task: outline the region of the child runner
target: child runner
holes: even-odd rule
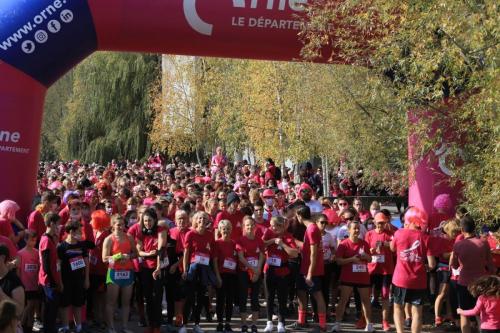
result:
[[[82,332],[82,307],[85,303],[85,297],[86,291],[89,287],[89,269],[88,250],[86,244],[82,240],[82,228],[80,222],[68,222],[64,228],[67,235],[66,239],[57,246],[58,257],[61,263],[61,275],[63,286],[63,290],[61,300],[61,315],[62,327],[58,332],[65,333],[69,332],[69,316],[70,306],[72,307],[77,333]]]
[[[480,316],[481,324],[481,333],[496,333],[500,332],[500,277],[496,276],[483,276],[471,284],[468,288],[472,296],[478,298],[474,308],[469,310],[463,310],[460,308],[457,309],[458,314],[462,316]]]
[[[28,230],[25,235],[26,246],[22,250],[17,253],[17,273],[21,280],[25,289],[26,305],[21,321],[24,333],[31,333],[33,328],[35,311],[39,313],[41,294],[38,285],[39,257],[39,255],[35,247],[37,239],[36,231]]]

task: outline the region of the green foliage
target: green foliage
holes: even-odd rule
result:
[[[153,55],[141,55],[118,53],[97,53],[86,60],[62,81],[63,86],[56,84],[48,96],[62,90],[60,94],[54,97],[56,108],[47,103],[46,110],[45,127],[56,135],[53,145],[56,149],[58,157],[67,160],[77,159],[87,162],[107,162],[114,158],[140,159],[149,154],[148,130],[151,121],[150,100],[150,91],[158,76],[159,70],[158,57]],[[45,130],[43,135],[49,135],[49,131]]]
[[[364,64],[368,63],[374,76],[378,75],[388,88],[394,92],[395,106],[402,115],[409,110],[420,119],[410,129],[419,139],[413,147],[416,161],[435,149],[445,143],[450,147],[449,163],[453,172],[453,180],[464,184],[465,205],[482,222],[487,223],[500,215],[499,162],[498,146],[499,142],[498,95],[499,75],[498,66],[500,6],[497,0],[468,0],[392,1],[378,0],[366,1],[350,0],[340,1],[328,0],[323,2],[313,3],[308,10],[308,23],[302,33],[305,43],[303,54],[310,59],[316,58],[325,47],[335,51],[331,53],[330,60]],[[338,27],[355,27],[350,30],[330,28],[334,25]],[[353,40],[352,36],[357,34],[363,37]]]

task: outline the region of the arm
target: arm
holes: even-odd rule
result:
[[[290,258],[294,258],[298,257],[299,251],[299,250],[288,245],[284,243],[282,239],[278,238],[276,238],[269,241],[275,241],[278,246],[282,246],[283,248]]]
[[[182,275],[183,279],[186,279],[187,275],[188,268],[189,268],[190,250],[188,247],[186,247],[184,252],[183,261],[183,273]]]
[[[44,272],[47,274],[50,285],[50,286],[55,287],[56,285],[56,283],[51,271],[50,252],[49,250],[43,250],[42,253],[42,264]]]
[[[222,283],[221,283],[222,281],[219,270],[218,265],[218,257],[214,257],[212,261],[212,263],[213,269],[217,279],[218,287],[220,288]]]
[[[318,250],[318,244],[313,244],[315,245],[310,245],[310,263],[308,271],[307,278],[310,279],[312,278],[312,275],[315,269],[317,264],[316,259],[317,254]]]
[[[459,268],[459,264],[458,257],[454,251],[451,253],[450,260],[450,267],[454,269],[458,269]]]
[[[109,262],[109,260],[112,256],[111,255],[111,241],[110,237],[112,236],[108,236],[104,241],[103,246],[102,257],[102,261],[105,263]]]
[[[25,298],[24,288],[20,286],[19,286],[12,291],[12,297],[9,297],[0,287],[0,300],[8,300],[14,302],[16,305],[16,312],[17,316],[21,316],[24,310]]]
[[[469,310],[464,310],[460,308],[457,309],[457,313],[460,315],[467,316],[478,316],[480,313],[483,306],[482,297],[479,297],[474,308]]]
[[[429,266],[429,270],[431,270],[431,271],[436,268],[437,264],[436,259],[434,256],[429,256],[428,254],[427,259],[427,261]]]

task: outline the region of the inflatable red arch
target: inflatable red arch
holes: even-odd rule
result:
[[[205,56],[276,60],[298,60],[301,44],[296,36],[302,25],[296,15],[303,11],[301,6],[309,0],[36,0],[0,0],[0,201],[7,199],[15,200],[23,207],[29,207],[35,193],[44,100],[47,88],[70,69],[96,50],[145,52]],[[426,160],[420,163],[415,169],[415,176],[410,189],[410,204],[422,207],[430,213],[434,196],[446,192],[455,197],[456,191],[448,187],[448,172],[445,165],[446,146],[436,152],[440,162],[437,169]]]

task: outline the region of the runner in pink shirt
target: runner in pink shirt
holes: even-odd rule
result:
[[[472,296],[478,298],[475,307],[469,310],[457,309],[457,312],[462,316],[480,316],[481,324],[481,333],[498,332],[500,331],[500,277],[496,276],[485,276],[480,278],[470,285],[468,289]]]
[[[422,313],[423,300],[427,287],[427,273],[425,263],[426,256],[430,268],[435,267],[435,258],[431,256],[428,247],[428,236],[422,231],[427,229],[427,214],[423,211],[415,207],[410,207],[405,215],[405,228],[401,229],[396,232],[390,245],[391,250],[396,253],[396,264],[393,276],[394,314],[394,320],[397,332],[402,333],[404,330],[404,304],[409,302],[412,306],[412,333],[421,332],[423,316]]]

